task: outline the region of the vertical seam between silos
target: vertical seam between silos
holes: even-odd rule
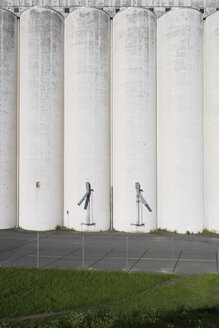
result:
[[[109,70],[109,89],[110,87],[109,94],[110,99],[109,108],[109,117],[110,121],[109,138],[110,145],[109,149],[110,153],[110,228],[112,231],[113,227],[113,19],[111,20],[110,18],[109,22],[110,24],[110,28],[108,32],[108,44],[110,45],[109,52],[109,66],[108,64]]]
[[[155,15],[155,19],[156,25],[155,23],[156,28],[156,32],[155,34],[156,38],[155,43],[155,81],[154,85],[155,89],[155,130],[156,128],[155,135],[155,157],[156,155],[155,163],[156,167],[155,172],[156,176],[156,180],[155,184],[156,188],[156,201],[155,205],[156,209],[155,226],[155,229],[157,229],[158,219],[158,163],[157,159],[158,155],[158,146],[157,142],[158,138],[157,133],[158,128],[157,125],[157,102],[158,104],[157,97],[158,94],[157,89],[157,48],[157,30],[158,32],[157,23],[157,18]]]
[[[205,175],[205,157],[206,159],[205,152],[206,147],[205,144],[206,139],[205,134],[206,129],[205,120],[205,115],[206,111],[205,100],[205,60],[205,46],[206,34],[205,36],[206,31],[205,27],[206,23],[205,24],[206,20],[203,20],[203,48],[202,46],[203,52],[203,73],[202,71],[203,79],[203,201],[204,213],[203,228],[207,228],[207,221],[206,212],[207,214],[206,207],[206,196],[205,198],[206,193],[205,184],[206,186]]]
[[[158,166],[159,150],[159,125],[159,120],[158,115],[159,117],[158,108],[158,60],[159,62],[158,55],[158,39],[159,27],[158,29],[159,23],[159,19],[160,18],[156,19],[156,67],[156,92],[156,225],[155,229],[157,229],[159,220],[158,218],[159,216],[159,186],[159,170]]]
[[[65,50],[66,39],[65,41],[66,35],[66,18],[65,18],[63,19],[62,20],[62,67],[62,154],[63,158],[62,165],[62,226],[66,225],[65,224],[65,71],[66,73],[65,66],[65,60],[66,62],[65,53],[66,48]]]
[[[16,226],[19,227],[19,200],[20,192],[19,194],[20,170],[20,120],[20,21],[17,17],[17,27],[16,31],[17,35],[16,41],[16,52],[17,60],[16,62],[17,66],[16,73],[17,71],[16,82],[17,89],[16,92],[17,99],[16,114],[16,120],[17,124],[16,133],[16,154],[17,172],[16,170],[17,175],[16,179],[17,183],[16,192],[17,190],[17,209]]]

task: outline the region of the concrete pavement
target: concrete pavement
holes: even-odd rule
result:
[[[131,272],[145,272],[185,274],[218,273],[219,235],[187,235],[166,233],[132,234],[114,232],[86,233],[82,233],[70,231],[48,232],[39,232],[39,243],[37,246],[37,232],[16,230],[0,230],[0,266],[3,267],[15,266],[20,267],[62,268],[96,270],[115,270]]]

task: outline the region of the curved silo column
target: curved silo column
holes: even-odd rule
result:
[[[108,16],[104,11],[92,8],[82,8],[74,11],[67,17],[66,22],[65,57],[65,194],[65,201],[64,222],[65,226],[79,230],[96,231],[109,229],[110,225],[110,145],[109,139],[110,117],[109,109],[110,107],[110,80],[109,76],[110,70],[110,40],[109,36],[110,26],[110,21]],[[87,192],[90,196],[84,198],[84,202],[78,205],[81,199]],[[88,200],[87,207],[84,206]]]
[[[219,14],[218,12],[206,18],[205,25],[205,224],[207,229],[219,232],[219,98],[218,94],[219,84]]]
[[[158,102],[158,227],[183,233],[187,231],[196,232],[203,230],[203,195],[204,191],[203,186],[203,68],[203,22],[201,13],[199,11],[187,8],[183,9],[179,8],[169,12],[161,17],[158,21]]]
[[[0,229],[12,228],[16,226],[17,212],[17,134],[17,116],[16,112],[17,100],[17,17],[8,11],[0,9]]]
[[[113,225],[116,230],[133,232],[137,231],[142,232],[146,232],[156,228],[156,16],[151,12],[141,8],[129,8],[116,15],[113,20]],[[149,212],[142,202],[138,194],[138,190],[143,189],[142,195],[153,211]]]
[[[19,214],[19,224],[23,229],[42,230],[54,229],[57,224],[62,226],[63,208],[63,105],[63,17],[55,11],[45,8],[35,8],[26,10],[21,16],[20,23],[20,151]]]

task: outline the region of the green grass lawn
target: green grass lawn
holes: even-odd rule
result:
[[[198,275],[188,277],[184,280],[147,292],[150,289],[178,277],[175,275],[153,274],[113,272],[82,271],[47,269],[0,268],[0,318],[7,317],[18,317],[33,314],[58,311],[108,302],[113,302],[106,306],[89,310],[83,310],[53,317],[6,323],[0,323],[0,327],[15,328],[25,327],[32,328],[96,328],[165,327],[219,328],[219,275],[214,274]],[[117,302],[117,300],[129,296],[133,298]],[[144,290],[143,294],[136,295]]]
[[[125,296],[132,295],[166,281],[175,277],[171,275],[163,275],[135,273],[127,274],[124,272],[112,272],[80,271],[60,269],[36,269],[0,268],[0,318],[5,317],[16,317],[20,316],[74,308],[115,300]]]

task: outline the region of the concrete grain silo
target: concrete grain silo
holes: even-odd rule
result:
[[[137,231],[144,232],[149,231],[156,228],[156,17],[151,11],[140,8],[129,8],[122,11],[115,16],[113,20],[113,225],[116,230],[133,232]],[[136,183],[138,182],[144,191],[143,196],[152,209],[152,213],[142,204],[137,196]]]
[[[25,11],[21,14],[20,23],[20,149],[19,154],[20,158],[19,165],[19,224],[23,229],[42,230],[54,229],[56,225],[62,225],[63,211],[63,120],[64,120],[63,109],[63,17],[54,10],[45,8],[33,8]]]
[[[17,136],[17,130],[16,126],[17,114],[16,110],[17,98],[17,19],[15,15],[6,10],[0,9],[0,229],[12,228],[15,227],[17,218]]]
[[[158,203],[158,227],[170,230],[175,230],[182,233],[188,231],[197,232],[203,230],[203,204],[204,200],[203,195],[204,191],[203,186],[203,22],[201,13],[197,10],[186,8],[179,8],[171,11],[159,18],[158,23],[158,73],[157,77],[158,85]]]
[[[65,178],[64,225],[77,230],[97,231],[110,229],[110,132],[110,111],[110,20],[108,15],[104,11],[92,8],[82,8],[74,11],[66,17],[65,61]],[[84,211],[84,202],[78,207],[78,202],[88,190],[92,189],[87,209]]]
[[[218,12],[206,18],[205,25],[205,102],[205,175],[205,224],[207,229],[217,231],[219,234],[219,98],[218,94],[219,86],[219,12]]]

